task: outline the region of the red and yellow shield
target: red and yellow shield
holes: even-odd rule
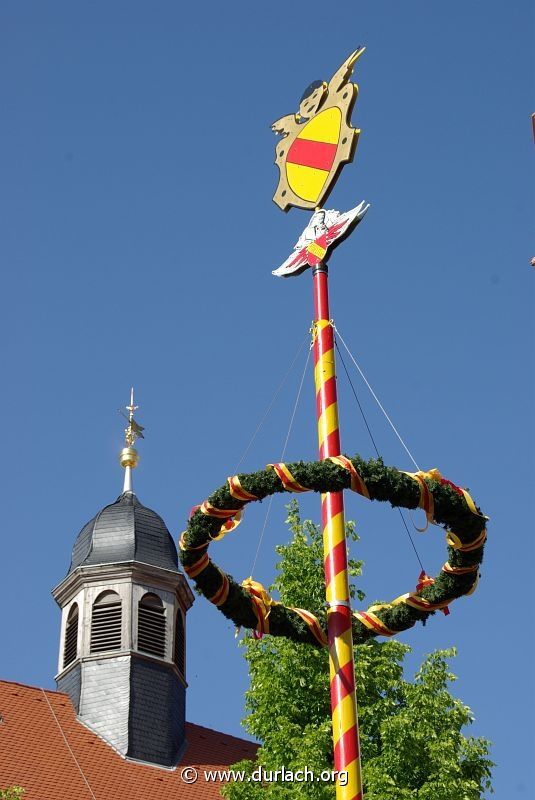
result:
[[[277,145],[275,162],[279,169],[279,182],[272,200],[285,212],[291,206],[312,210],[323,203],[332,188],[343,165],[353,158],[360,130],[353,127],[350,122],[351,111],[358,95],[358,86],[349,80],[355,63],[363,51],[362,46],[349,55],[328,83],[316,81],[307,89],[300,102],[298,113],[288,114],[273,122],[272,128],[281,138]]]
[[[305,124],[289,149],[286,158],[286,177],[290,188],[296,196],[312,203],[317,203],[328,179],[336,157],[340,137],[342,117],[340,109],[336,107],[331,107],[321,112],[315,117]]]

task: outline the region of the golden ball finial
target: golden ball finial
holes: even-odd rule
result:
[[[127,467],[134,468],[136,467],[139,461],[139,455],[136,449],[131,446],[129,446],[122,449],[119,456],[119,460],[122,467],[125,468]]]
[[[130,397],[130,405],[125,407],[129,413],[127,418],[128,425],[125,431],[125,446],[121,451],[119,455],[119,461],[121,465],[125,470],[123,492],[133,492],[132,483],[132,469],[136,467],[139,461],[139,455],[134,445],[138,438],[144,438],[143,432],[144,427],[137,422],[134,418],[134,412],[139,408],[134,402],[134,390],[132,387]]]

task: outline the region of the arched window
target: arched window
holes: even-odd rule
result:
[[[185,677],[185,638],[184,623],[181,611],[178,609],[176,616],[174,646],[174,662],[181,674]]]
[[[71,663],[76,660],[77,654],[78,630],[79,613],[78,606],[75,602],[71,607],[68,614],[65,632],[64,649],[63,668],[67,667]]]
[[[163,658],[166,656],[166,618],[165,609],[161,600],[157,595],[150,593],[146,593],[139,602],[138,611],[138,651]]]
[[[121,623],[122,611],[121,600],[118,594],[112,591],[108,591],[101,594],[93,604],[91,624],[90,654],[121,649]]]

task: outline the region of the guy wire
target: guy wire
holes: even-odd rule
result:
[[[370,428],[363,409],[355,389],[352,382],[337,341],[336,334],[335,337],[335,346],[341,361],[348,380],[367,429],[374,448],[378,458],[382,458],[380,454]],[[422,571],[424,571],[424,567],[403,514],[400,508],[396,507],[399,513],[413,549]],[[335,328],[335,335],[337,332]]]
[[[266,409],[251,438],[241,457],[236,465],[234,469],[234,474],[237,474],[238,468],[242,464],[258,434],[270,412],[276,400],[296,362],[304,346],[308,339],[308,334],[299,347],[289,367],[281,381]]]
[[[333,323],[333,328],[335,333],[340,339],[351,359],[382,412],[413,463],[418,471],[421,470],[411,453],[380,401],[364,374],[335,325]]]
[[[307,369],[310,358],[311,349],[309,348],[297,395],[290,421],[280,460],[282,462],[284,459],[295,417],[299,402]],[[251,576],[254,570],[260,550],[267,525],[272,505],[274,495],[271,495],[269,500],[268,505],[256,552],[251,570]]]

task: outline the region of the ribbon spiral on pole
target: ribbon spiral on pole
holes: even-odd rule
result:
[[[352,627],[343,496],[343,492],[329,492],[321,495],[329,654],[331,705],[335,770],[346,775],[346,781],[336,783],[336,800],[362,800],[362,786]],[[313,332],[314,364],[319,451],[320,460],[339,456],[341,451],[339,430],[335,362],[334,335],[329,313],[327,268],[320,263],[313,271],[315,312]]]

